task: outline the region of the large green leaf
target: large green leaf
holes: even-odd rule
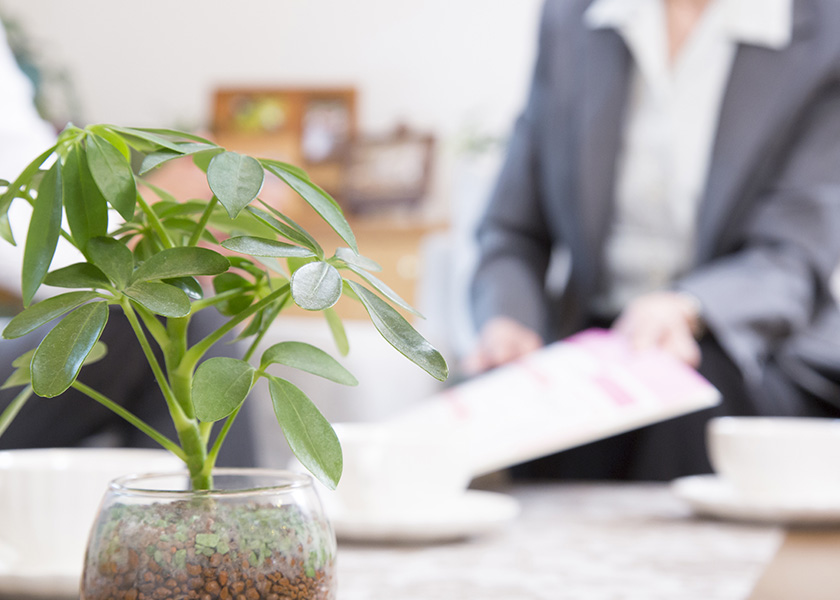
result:
[[[94,181],[104,197],[118,212],[126,220],[131,220],[134,214],[137,193],[135,180],[129,163],[120,151],[103,138],[94,134],[88,134],[86,143],[88,167]]]
[[[180,318],[188,315],[191,310],[190,300],[186,293],[177,287],[165,283],[145,281],[139,281],[134,283],[124,291],[125,294],[152,312],[165,317]]]
[[[25,307],[29,305],[47,273],[55,252],[61,227],[62,209],[62,183],[60,166],[58,160],[49,170],[39,185],[38,195],[34,204],[24,250],[22,280],[22,294]]]
[[[66,391],[75,380],[83,363],[99,338],[106,324],[108,316],[107,302],[94,302],[80,307],[60,321],[47,335],[35,351],[32,360],[32,385],[36,394],[45,397],[54,397]]]
[[[341,296],[342,286],[342,279],[340,273],[331,265],[322,261],[316,261],[304,265],[296,270],[292,275],[290,282],[292,296],[296,304],[305,310],[322,310],[333,306]]]
[[[170,137],[179,140],[181,139],[213,145],[213,142],[203,137],[197,135],[193,133],[170,129],[164,128],[130,128],[129,131],[138,132],[155,135],[164,138]]]
[[[280,178],[304,199],[335,231],[354,251],[358,251],[356,239],[339,206],[326,192],[310,181],[302,177],[294,171],[281,167],[276,164],[267,164],[266,169]]]
[[[250,236],[241,236],[230,238],[222,242],[222,246],[227,249],[233,251],[254,256],[267,257],[314,257],[315,255],[312,251],[306,248],[277,241],[272,239]]]
[[[281,222],[266,212],[254,207],[250,206],[246,210],[258,220],[268,226],[275,231],[290,240],[308,248],[319,257],[323,256],[323,250],[317,242],[307,234],[293,227]]]
[[[347,283],[363,304],[370,317],[373,324],[383,337],[400,352],[435,378],[442,381],[448,377],[448,367],[442,355],[424,338],[394,309],[375,294],[356,282],[348,281]]]
[[[217,155],[211,160],[207,170],[207,180],[210,188],[225,208],[231,218],[237,217],[241,210],[256,198],[262,187],[265,173],[259,162],[254,158],[232,152],[224,152]]]
[[[301,342],[290,341],[277,343],[266,350],[263,354],[261,360],[261,369],[265,369],[270,364],[280,364],[302,370],[344,385],[354,386],[359,384],[357,379],[330,355],[315,346]]]
[[[215,422],[232,414],[246,399],[254,381],[255,369],[245,361],[226,357],[215,357],[202,362],[196,370],[192,385],[191,395],[197,419],[206,422]]]
[[[176,247],[164,250],[152,256],[138,267],[131,279],[132,282],[200,275],[215,275],[225,272],[230,266],[229,261],[222,255],[212,250],[198,247]]]
[[[74,264],[49,272],[44,280],[44,284],[55,287],[68,288],[84,288],[105,289],[111,286],[111,282],[109,280],[99,268],[89,263],[74,263]]]
[[[329,326],[333,338],[339,353],[343,356],[347,356],[349,352],[349,344],[346,331],[342,322],[336,311],[332,308],[328,308],[323,311],[324,316]]]
[[[130,280],[134,269],[134,257],[130,249],[123,242],[103,236],[90,239],[88,243],[85,252],[90,261],[104,273],[114,284],[120,290],[124,289]]]
[[[106,234],[108,225],[107,204],[93,181],[89,172],[85,155],[80,144],[74,144],[69,151],[62,167],[63,191],[63,200],[68,223],[75,243],[80,248],[84,248],[90,238]]]
[[[85,291],[71,292],[47,298],[29,307],[17,315],[8,323],[3,332],[3,337],[8,340],[20,337],[53,320],[86,302],[99,297],[97,293]]]
[[[293,452],[300,462],[320,481],[330,489],[335,489],[341,476],[343,468],[343,460],[339,440],[333,429],[317,408],[301,390],[288,381],[272,376],[268,376],[270,394],[276,417]]]
[[[13,245],[17,245],[15,241],[10,228],[8,226],[8,211],[12,202],[19,192],[21,188],[28,185],[32,179],[39,171],[40,167],[55,150],[57,146],[53,145],[32,161],[18,176],[15,181],[8,185],[8,189],[0,196],[0,217],[5,226],[0,227],[0,235],[8,242]]]

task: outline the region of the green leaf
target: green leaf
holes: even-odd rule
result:
[[[198,300],[203,298],[203,290],[199,282],[194,277],[176,277],[162,280],[163,282],[176,287],[181,290],[192,300]]]
[[[369,273],[352,265],[347,265],[350,270],[358,275],[377,290],[389,300],[406,310],[421,318],[425,318],[422,314],[400,297],[397,293],[381,280]]]
[[[171,160],[203,152],[211,152],[215,154],[224,150],[212,144],[190,142],[177,145],[180,150],[177,151],[166,148],[146,155],[138,172],[142,176],[157,167]]]
[[[333,308],[329,308],[322,311],[330,329],[334,341],[339,352],[343,356],[348,356],[350,348],[346,332],[341,319]]]
[[[354,251],[358,252],[355,236],[346,220],[340,207],[326,192],[307,179],[301,177],[293,171],[281,167],[275,164],[269,164],[265,168],[279,177],[306,201]]]
[[[63,200],[68,223],[76,245],[80,248],[85,248],[89,238],[106,235],[108,222],[107,204],[93,180],[89,170],[85,154],[80,144],[74,144],[68,153],[62,168],[62,177],[64,185]]]
[[[255,158],[227,151],[215,156],[210,162],[207,172],[208,185],[232,218],[236,217],[242,209],[255,199],[262,187],[265,175],[262,166]]]
[[[94,302],[80,307],[63,319],[50,331],[35,351],[32,360],[32,385],[36,394],[43,397],[54,397],[66,391],[75,380],[82,365],[98,340],[106,324],[108,316],[107,302]]]
[[[424,338],[394,309],[384,301],[358,283],[348,281],[347,283],[363,304],[370,317],[373,324],[383,337],[400,352],[431,375],[440,381],[444,381],[448,375],[448,366],[440,353]]]
[[[297,305],[307,310],[321,310],[333,306],[341,296],[342,286],[342,278],[338,271],[331,265],[321,260],[304,265],[293,273],[290,281],[292,297]]]
[[[310,248],[315,248],[319,256],[323,258],[323,252],[320,246],[313,236],[308,233],[305,229],[289,217],[260,199],[259,202],[266,210],[286,225],[290,227],[309,242],[303,245]]]
[[[149,144],[170,149],[177,152],[178,150],[178,142],[171,141],[164,136],[157,133],[152,130],[147,130],[136,128],[130,128],[107,125],[108,129],[118,133],[123,137],[138,139],[147,142],[141,150],[147,148]],[[129,139],[128,142],[130,143],[133,141]],[[138,146],[136,143],[132,145]]]
[[[125,157],[126,161],[131,162],[131,152],[129,147],[125,140],[120,135],[109,129],[105,125],[96,124],[88,127],[87,130],[100,136],[110,143],[113,146]]]
[[[55,287],[66,288],[83,288],[106,289],[110,287],[111,283],[101,270],[95,266],[89,263],[76,263],[48,273],[44,280],[44,284]]]
[[[131,220],[134,214],[137,193],[135,180],[129,163],[120,151],[103,138],[91,133],[86,139],[87,159],[90,172],[92,177],[103,196],[118,212],[126,221]]]
[[[192,158],[194,165],[206,174],[209,167],[210,163],[215,156],[225,151],[225,149],[220,147],[214,147],[216,148],[206,149],[200,152],[194,153]]]
[[[262,355],[260,368],[264,369],[270,364],[280,364],[302,370],[344,385],[353,386],[358,385],[357,379],[330,355],[315,346],[301,342],[288,341],[276,344],[267,349]]]
[[[176,130],[164,128],[131,128],[130,131],[142,132],[162,137],[170,137],[178,139],[183,139],[212,145],[216,145],[213,142],[205,138],[192,133]]]
[[[335,257],[349,266],[354,266],[364,270],[377,272],[382,270],[381,266],[373,260],[359,254],[348,248],[340,247],[335,250]]]
[[[46,160],[56,150],[56,145],[53,145],[32,161],[18,176],[13,183],[9,184],[8,188],[0,197],[0,215],[3,221],[7,223],[8,219],[8,211],[12,202],[19,192],[22,187],[29,185],[31,181],[40,171],[40,167]],[[10,228],[4,226],[0,231],[3,238],[12,245],[16,245]]]
[[[227,249],[233,251],[254,256],[269,257],[314,257],[315,255],[312,251],[306,248],[289,244],[271,239],[249,236],[241,236],[230,238],[222,242],[222,246]]]
[[[245,401],[254,381],[255,369],[245,361],[226,357],[215,357],[202,362],[196,370],[193,381],[191,394],[196,416],[200,420],[204,422],[214,422],[229,416]]]
[[[130,280],[134,269],[134,257],[130,249],[123,242],[103,236],[90,239],[85,249],[85,252],[90,261],[97,267],[112,281],[116,288],[120,290],[124,289]]]
[[[218,311],[222,314],[228,316],[232,316],[241,312],[251,305],[254,298],[253,291],[254,285],[246,279],[235,273],[226,272],[216,276],[213,280],[214,291],[218,294],[229,291],[239,289],[242,293],[233,297],[216,305]]]
[[[267,225],[276,232],[290,240],[308,248],[319,257],[323,257],[323,250],[314,239],[286,224],[279,221],[271,215],[255,207],[248,206],[246,210],[263,223]]]
[[[268,376],[270,394],[276,417],[293,452],[300,462],[320,481],[330,489],[335,489],[341,476],[343,462],[340,443],[333,429],[317,408],[302,391],[288,381],[272,376]]]
[[[267,159],[263,158],[258,161],[267,169],[272,166],[292,173],[304,180],[310,180],[309,175],[301,168],[289,163],[272,159]]]
[[[28,306],[45,278],[54,255],[61,227],[62,209],[62,182],[59,161],[55,162],[39,185],[39,192],[34,204],[24,250],[22,282],[22,293],[24,305]]]
[[[152,312],[165,317],[177,318],[187,316],[191,310],[190,300],[186,293],[174,286],[158,282],[140,281],[134,283],[124,291],[125,294]]]
[[[22,336],[74,309],[84,303],[100,297],[95,292],[80,291],[71,292],[47,298],[29,307],[17,315],[8,323],[3,332],[3,338],[8,339],[14,339]]]
[[[0,386],[0,390],[3,390],[30,384],[31,382],[31,372],[28,366],[15,369],[5,382]]]
[[[152,256],[138,267],[130,281],[134,282],[187,276],[206,275],[216,275],[226,271],[230,266],[229,261],[222,255],[212,250],[198,247],[176,247],[163,250]]]

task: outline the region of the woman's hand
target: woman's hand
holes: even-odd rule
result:
[[[536,350],[543,346],[543,340],[537,333],[509,317],[494,317],[485,324],[480,331],[478,344],[474,351],[464,360],[463,367],[468,374],[476,374],[507,363]]]
[[[613,325],[613,329],[627,337],[632,345],[638,349],[655,347],[670,353],[693,368],[699,367],[701,360],[701,353],[696,337],[702,330],[702,322],[698,303],[694,298],[679,292],[655,292],[641,296],[628,305]]]

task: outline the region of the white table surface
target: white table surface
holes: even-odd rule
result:
[[[339,543],[338,566],[339,600],[681,600],[744,600],[783,540],[783,530],[777,527],[698,519],[664,484],[610,484],[539,484],[517,485],[501,490],[519,499],[523,510],[519,518],[498,532],[465,541],[430,545],[385,545]]]

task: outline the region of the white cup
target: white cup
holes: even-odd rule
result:
[[[468,463],[468,456],[463,439],[451,428],[401,423],[344,423],[334,426],[341,443],[344,457],[343,473],[336,490],[325,498],[328,505],[336,501],[340,510],[361,514],[404,514],[448,504],[462,496],[471,479]]]
[[[12,573],[17,576],[77,576],[81,574],[88,535],[109,482],[122,475],[155,471],[170,471],[182,468],[183,464],[177,457],[163,450],[100,448],[74,448],[0,451],[0,572]]]
[[[710,460],[715,471],[727,481],[742,498],[759,503],[803,505],[840,505],[840,420],[815,418],[779,417],[723,417],[710,420],[707,430],[707,443]]]

